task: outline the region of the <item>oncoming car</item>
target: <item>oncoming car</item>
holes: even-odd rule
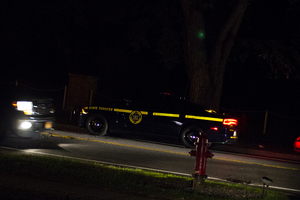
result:
[[[54,111],[52,101],[52,99],[34,99],[28,100],[22,99],[22,101],[11,101],[11,103],[8,103],[1,106],[2,107],[0,127],[1,127],[0,132],[0,141],[7,137],[33,138],[39,137],[41,132],[45,130],[53,128],[54,116]]]
[[[170,95],[161,95],[143,99],[136,101],[126,101],[112,105],[105,104],[103,105],[92,105],[84,107],[80,113],[79,122],[79,126],[88,129],[91,134],[103,136],[107,133],[123,133],[130,132],[147,134],[160,135],[178,138],[186,147],[193,148],[198,137],[201,132],[205,132],[208,138],[208,143],[229,143],[237,141],[237,126],[238,120],[234,118],[229,118],[224,115],[218,114],[211,110],[207,110],[186,100],[174,97]]]
[[[45,130],[52,128],[54,119],[54,111],[52,101],[52,99],[31,99],[33,100],[21,101],[15,101],[11,103],[15,110],[12,114],[12,119],[11,117],[12,123],[12,129],[14,134],[20,137],[34,137],[39,136],[39,133]]]
[[[31,138],[35,138],[39,137],[41,132],[45,130],[53,128],[54,118],[54,110],[53,99],[46,97],[42,97],[39,95],[31,94],[26,90],[22,88],[15,86],[9,86],[11,85],[3,87],[5,88],[0,88],[4,95],[0,97],[0,140],[3,140],[8,137]]]

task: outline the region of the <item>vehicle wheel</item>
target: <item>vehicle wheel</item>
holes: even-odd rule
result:
[[[98,113],[94,114],[92,114],[87,120],[87,128],[91,134],[96,135],[102,136],[106,134],[108,129],[108,124],[106,118],[102,115]]]
[[[183,129],[181,132],[180,138],[182,142],[186,147],[191,148],[195,148],[195,141],[196,143],[199,136],[200,132],[203,132],[202,131],[198,126],[192,125],[194,126],[189,126]]]

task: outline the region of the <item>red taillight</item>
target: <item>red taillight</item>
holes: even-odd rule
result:
[[[298,152],[300,152],[300,137],[298,137],[296,141],[294,143],[294,150]]]
[[[217,131],[218,129],[218,127],[212,127],[209,129]]]
[[[237,126],[238,120],[234,119],[223,119],[223,125],[226,125],[231,126],[232,125]]]

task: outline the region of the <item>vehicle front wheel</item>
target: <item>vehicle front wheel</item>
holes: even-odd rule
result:
[[[183,129],[181,132],[180,138],[182,142],[186,147],[191,148],[195,148],[195,142],[197,142],[198,136],[199,138],[201,132],[202,132],[201,128],[197,127],[199,126],[191,125],[193,126],[189,126]]]
[[[98,113],[94,113],[96,114],[92,114],[89,118],[88,116],[87,123],[87,128],[91,134],[96,135],[102,136],[106,134],[108,129],[108,124],[106,118],[102,115]]]

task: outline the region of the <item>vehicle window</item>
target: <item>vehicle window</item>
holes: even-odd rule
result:
[[[141,99],[141,100],[136,102],[135,105],[138,110],[145,110],[150,111],[157,110],[161,110],[162,104],[163,106],[164,99],[160,98],[153,97],[149,98]]]
[[[183,109],[184,104],[179,100],[181,99],[177,99],[169,98],[165,100],[163,105],[161,109],[162,112],[171,113],[181,113]]]
[[[205,109],[200,106],[197,105],[188,101],[185,101],[184,108],[183,106],[184,113],[189,114],[203,114],[205,113]]]

